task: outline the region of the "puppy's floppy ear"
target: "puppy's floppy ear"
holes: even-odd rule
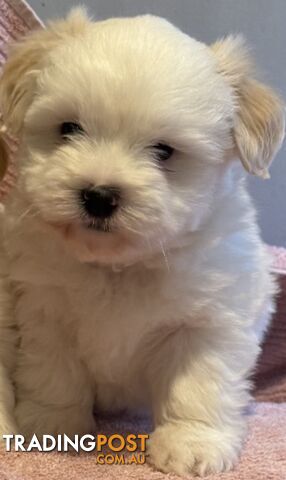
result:
[[[255,80],[254,68],[244,40],[241,36],[230,36],[215,43],[211,47],[217,58],[219,69],[233,89],[236,103],[235,108],[234,129],[233,134],[236,147],[242,163],[247,171],[263,178],[269,178],[268,168],[272,160],[282,143],[284,136],[285,127],[284,106],[281,100],[271,88]]]
[[[84,10],[77,8],[72,11],[66,20],[53,22],[47,28],[36,31],[30,34],[22,40],[12,46],[8,60],[4,67],[2,75],[0,79],[0,108],[3,122],[11,133],[16,135],[20,133],[26,112],[33,98],[35,91],[37,76],[45,62],[47,53],[62,40],[70,36],[75,36],[85,31],[88,20]]]

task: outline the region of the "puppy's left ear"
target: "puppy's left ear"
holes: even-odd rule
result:
[[[233,132],[235,144],[242,163],[247,171],[263,178],[269,178],[268,168],[283,141],[285,130],[284,104],[271,88],[257,81],[254,74],[254,68],[244,41],[241,36],[229,36],[223,40],[216,42],[211,47],[216,56],[219,69],[233,89],[235,101],[235,114]]]
[[[26,112],[30,105],[36,93],[37,76],[45,64],[50,51],[62,41],[66,39],[80,35],[85,31],[88,24],[88,17],[83,9],[78,8],[72,10],[67,19],[50,23],[45,30],[44,28],[32,32],[11,47],[8,58],[0,78],[0,108],[2,116],[2,122],[12,134],[17,135],[21,132],[23,125]]]

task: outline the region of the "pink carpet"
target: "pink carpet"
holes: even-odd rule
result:
[[[94,454],[46,453],[8,453],[0,452],[0,480],[38,480],[42,479],[57,480],[62,480],[66,478],[70,480],[106,480],[110,479],[123,480],[154,480],[177,479],[181,478],[174,475],[166,475],[155,471],[147,465],[95,465],[95,459]],[[223,474],[207,476],[208,480],[286,480],[286,441],[285,404],[261,403],[253,406],[253,410],[249,417],[250,431],[240,462],[234,471]],[[139,432],[148,431],[150,427],[148,420],[125,419],[121,421],[106,420],[101,422],[100,431],[111,432]]]
[[[250,432],[242,455],[241,462],[233,472],[207,477],[211,480],[286,480],[286,341],[286,250],[273,247],[274,261],[273,268],[279,275],[281,287],[277,311],[271,328],[267,336],[255,377],[256,388],[255,393],[256,400],[263,403],[254,404],[249,415]],[[154,472],[148,465],[139,465],[125,466],[95,465],[94,454],[25,453],[17,452],[8,453],[2,450],[0,452],[0,480],[38,480],[42,479],[57,480],[96,480],[119,479],[154,480],[175,479],[179,477]],[[22,0],[0,0],[0,67],[5,63],[7,44],[25,34],[33,28],[41,27],[41,23],[28,5]],[[100,419],[99,432],[116,433],[142,433],[150,431],[150,423],[148,419],[126,417],[117,419],[111,418]],[[0,186],[0,200],[15,180],[15,170],[13,166],[13,154],[17,147],[17,142],[9,137],[8,141],[10,152],[10,166],[6,175]]]

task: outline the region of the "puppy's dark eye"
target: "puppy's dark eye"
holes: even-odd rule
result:
[[[75,135],[81,133],[79,134],[83,133],[83,129],[80,124],[73,122],[65,122],[61,124],[60,129],[60,133],[63,138],[67,138],[67,137]]]
[[[160,162],[164,162],[168,160],[173,154],[174,152],[174,148],[166,144],[160,143],[157,144],[152,147],[152,148],[156,157]]]

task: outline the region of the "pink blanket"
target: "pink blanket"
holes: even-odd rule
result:
[[[24,0],[0,0],[0,68],[5,63],[7,55],[7,46],[11,43],[24,35],[31,30],[41,27],[42,23],[36,15]],[[15,179],[14,169],[10,167],[4,179],[0,185],[0,198],[14,181]],[[8,142],[11,155],[11,159],[13,159],[13,154],[17,147],[17,142],[9,136]]]
[[[254,405],[252,412],[249,417],[250,433],[243,452],[242,461],[234,472],[207,478],[214,480],[222,479],[237,480],[281,480],[286,479],[286,404],[281,402],[286,402],[286,250],[274,248],[274,269],[280,273],[281,292],[278,303],[278,309],[265,343],[263,351],[256,374],[256,400],[277,403],[262,403]],[[36,480],[41,478],[52,480],[61,480],[66,477],[70,480],[124,479],[159,480],[178,477],[172,476],[167,476],[152,470],[147,466],[113,466],[105,465],[95,466],[93,455],[89,454],[76,455],[52,453],[47,454],[35,453],[7,453],[0,449],[0,480]],[[41,22],[23,0],[0,0],[0,67],[5,62],[7,44],[23,35],[33,28],[41,27]],[[100,431],[142,433],[150,430],[150,424],[147,419],[125,418],[115,421],[111,418],[101,419]],[[0,199],[7,191],[15,180],[14,170],[10,167],[0,186]],[[16,141],[10,138],[9,145],[11,156],[10,165],[13,165],[13,154],[17,147]]]
[[[7,453],[0,451],[0,480],[38,480],[42,479],[57,480],[104,480],[179,480],[180,477],[173,475],[166,475],[155,471],[147,465],[95,465],[94,453],[73,454],[69,453],[21,453],[17,452]],[[255,406],[249,418],[250,432],[240,462],[234,471],[223,474],[207,476],[208,480],[286,480],[286,432],[285,413],[286,407],[280,404],[260,403]],[[148,419],[125,418],[119,422],[108,418],[99,423],[99,432],[140,432],[149,431],[150,425]]]

